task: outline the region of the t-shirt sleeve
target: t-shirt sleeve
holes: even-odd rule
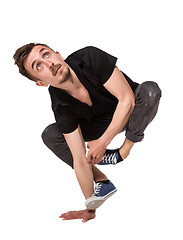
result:
[[[91,46],[86,48],[87,54],[86,58],[87,58],[90,70],[94,72],[94,73],[97,77],[99,85],[103,85],[109,79],[112,74],[116,64],[117,60],[117,58],[107,53],[100,49]]]

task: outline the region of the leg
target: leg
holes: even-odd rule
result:
[[[152,121],[156,114],[158,109],[160,97],[161,97],[161,91],[157,84],[155,82],[147,81],[138,86],[135,93],[135,106],[128,123],[126,133],[126,137],[125,141],[123,145],[120,149],[120,153],[123,159],[127,157],[129,153],[135,142],[140,142],[144,137],[144,131],[150,122]]]
[[[43,141],[48,148],[58,157],[66,163],[73,168],[73,160],[72,155],[69,148],[63,135],[60,131],[56,123],[54,123],[45,128],[45,129],[42,134],[42,137]]]
[[[93,177],[95,182],[104,181],[105,181],[109,179],[105,176],[107,175],[105,175],[94,165],[92,165]]]
[[[42,136],[43,141],[50,150],[57,156],[73,168],[73,158],[69,148],[63,135],[59,130],[56,124],[56,123],[50,125],[43,131]],[[93,174],[93,181],[98,182],[96,185],[95,192],[92,196],[87,199],[85,204],[87,208],[91,209],[95,209],[105,202],[106,198],[107,200],[109,196],[111,196],[117,191],[115,187],[107,178],[102,172],[93,165],[91,165]],[[78,214],[77,212],[76,215]]]
[[[60,131],[55,122],[47,127],[45,129],[42,134],[42,137],[43,141],[48,148],[58,157],[66,163],[73,168],[73,158],[69,148],[62,133]],[[92,165],[92,168],[94,180],[95,182],[107,180],[107,178],[96,166]]]
[[[131,142],[129,139],[125,138],[125,140],[122,146],[120,147],[119,152],[123,160],[128,157],[129,153],[130,155],[130,150],[131,150],[134,144],[134,142]]]

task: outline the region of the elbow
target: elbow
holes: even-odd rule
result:
[[[132,112],[135,106],[135,98],[136,97],[132,98],[129,104],[130,108],[130,112]]]
[[[131,108],[133,109],[135,106],[135,96],[136,95],[132,94],[129,100]]]
[[[131,115],[134,109],[135,105],[135,100],[133,103],[133,101],[129,103],[129,114]]]
[[[135,106],[135,96],[134,95],[132,96],[129,98],[129,97],[124,100],[124,102],[123,102],[126,108],[127,110],[128,108],[128,112],[131,113],[132,113],[133,110]]]

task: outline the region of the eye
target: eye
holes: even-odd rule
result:
[[[42,64],[38,64],[37,67],[38,70],[41,70],[42,66]]]
[[[51,53],[47,52],[45,54],[44,52],[44,57],[47,58],[51,55],[49,54]]]

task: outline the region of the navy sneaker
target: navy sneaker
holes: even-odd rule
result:
[[[101,161],[97,164],[100,165],[104,165],[113,164],[113,165],[118,163],[122,161],[123,161],[119,152],[119,149],[115,149],[111,150],[107,149],[103,156]]]
[[[101,206],[104,202],[106,200],[111,196],[117,191],[116,187],[113,185],[111,181],[107,182],[109,183],[100,182],[96,183],[96,187],[94,193],[91,197],[86,200],[85,204],[87,208],[88,209],[93,210]]]

